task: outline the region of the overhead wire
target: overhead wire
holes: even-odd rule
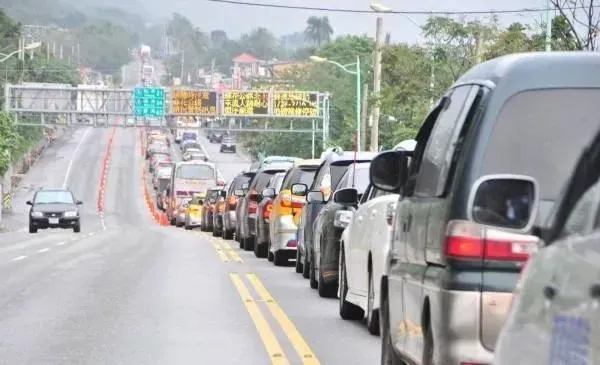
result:
[[[255,7],[304,10],[345,13],[380,14],[422,15],[484,15],[505,14],[528,13],[538,13],[556,10],[555,8],[530,8],[510,9],[496,10],[492,9],[488,10],[456,11],[444,11],[442,10],[428,11],[421,10],[417,11],[399,11],[393,10],[385,11],[381,11],[358,9],[319,7],[266,3],[248,2],[233,0],[207,0],[205,1],[219,3]],[[574,6],[561,8],[565,10],[590,9],[591,6]],[[600,5],[593,5],[591,8],[600,8]]]

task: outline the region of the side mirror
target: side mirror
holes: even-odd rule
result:
[[[311,191],[307,193],[307,202],[311,204],[317,204],[322,203],[325,201],[323,193],[320,191]]]
[[[308,190],[308,186],[306,184],[296,183],[291,186],[291,193],[292,195],[301,196],[306,196]]]
[[[265,198],[271,198],[275,197],[276,193],[274,188],[266,188],[262,190],[261,195]]]
[[[32,201],[26,201],[26,205],[28,205],[32,206],[33,205]]]
[[[240,189],[235,189],[234,191],[234,195],[237,197],[244,197],[245,195],[244,190]]]
[[[369,171],[371,184],[381,190],[388,192],[395,192],[404,185],[408,176],[409,159],[412,155],[411,151],[401,151],[388,151],[380,153],[372,160]]]
[[[84,203],[80,200],[77,200],[76,203],[76,205],[81,205]]]
[[[243,190],[247,190],[249,187],[249,183],[246,182],[242,184],[241,189]]]
[[[480,178],[473,184],[468,201],[468,218],[478,223],[527,232],[531,230],[535,221],[539,204],[539,190],[537,181],[533,178],[528,176],[509,174],[499,174],[495,175],[487,175]]]
[[[347,205],[353,205],[357,204],[358,200],[358,193],[357,189],[353,188],[345,188],[337,190],[333,194],[333,201],[340,204]]]
[[[343,211],[338,211],[335,213],[334,220],[334,227],[340,228],[344,228],[348,226],[351,221],[354,214],[354,212],[353,211],[341,210]]]

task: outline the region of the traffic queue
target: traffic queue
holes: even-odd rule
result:
[[[199,226],[203,231],[239,242],[239,247],[280,267],[293,260],[295,269],[321,297],[338,298],[339,316],[345,320],[365,320],[368,332],[381,337],[381,364],[536,364],[540,363],[583,364],[600,363],[597,305],[600,298],[598,229],[600,225],[600,135],[595,108],[600,82],[596,67],[600,62],[598,53],[553,53],[516,54],[481,63],[462,76],[433,107],[421,125],[414,140],[406,140],[391,149],[377,153],[329,150],[316,161],[273,155],[251,165],[224,186],[214,184],[191,197],[180,193],[173,195],[189,199],[176,210],[182,216],[173,222],[189,229]],[[162,206],[175,207],[174,200],[167,199]],[[167,190],[173,196],[172,181]]]

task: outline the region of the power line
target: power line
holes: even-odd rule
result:
[[[484,15],[503,14],[526,13],[537,13],[555,10],[554,8],[527,8],[515,9],[495,10],[473,11],[396,11],[392,10],[388,11],[381,11],[353,9],[318,7],[299,6],[289,5],[263,3],[247,2],[231,0],[205,0],[212,2],[246,6],[286,9],[306,10],[345,13],[381,14],[427,15]],[[576,6],[574,7],[564,7],[563,10],[589,9],[589,6]],[[600,8],[599,4],[591,8]]]

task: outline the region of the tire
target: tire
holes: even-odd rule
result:
[[[273,253],[269,251],[267,255],[267,259],[269,262],[273,262],[274,260],[274,255]]]
[[[176,219],[170,219],[170,222],[169,222],[171,226],[175,226],[176,224]]]
[[[269,255],[267,255],[267,251],[268,247],[267,246],[264,242],[262,243],[255,242],[254,247],[253,246],[254,255],[258,258],[265,258]]]
[[[221,236],[221,232],[219,231],[215,228],[213,228],[212,233],[213,236],[216,237],[217,237]]]
[[[78,224],[73,227],[73,232],[76,233],[80,233],[81,231],[81,226],[79,222]]]
[[[434,345],[434,341],[432,332],[430,324],[425,329],[425,331],[423,335],[424,339],[423,348],[422,365],[433,365]]]
[[[305,252],[304,256],[304,260],[302,273],[302,277],[306,279],[308,279],[310,275],[310,263],[308,259],[308,256]]]
[[[242,250],[244,249],[245,241],[244,243],[245,239],[241,237],[240,238],[238,242],[239,242],[239,249],[243,249]]]
[[[29,233],[37,233],[38,231],[37,227],[33,226],[34,225],[29,224]]]
[[[244,245],[243,249],[246,251],[252,251],[254,247],[255,243],[255,237],[246,237],[244,241]]]
[[[190,230],[193,228],[187,224],[184,225],[185,230]]]
[[[223,239],[227,240],[231,240],[233,237],[233,232],[230,230],[223,229],[222,236]]]
[[[345,320],[360,320],[364,317],[364,313],[363,309],[356,305],[345,300],[348,292],[347,281],[347,276],[344,257],[342,249],[340,252],[340,281],[339,286],[340,290],[339,303],[339,313],[341,318]]]
[[[367,314],[366,322],[367,328],[370,334],[376,336],[380,335],[379,310],[373,310],[375,292],[374,294],[374,285],[372,272],[369,272],[369,281],[367,307]]]
[[[303,271],[303,265],[301,261],[300,260],[300,251],[298,250],[296,251],[296,255],[295,272],[298,273],[302,273]]]
[[[325,298],[335,298],[337,297],[338,285],[335,284],[337,283],[326,283],[324,280],[323,276],[319,273],[318,284],[318,293],[320,297]]]
[[[288,261],[287,257],[285,255],[286,253],[287,252],[278,250],[274,254],[274,258],[273,262],[275,266],[283,266],[287,265]]]
[[[314,254],[311,254],[310,268],[308,269],[310,270],[309,277],[309,284],[312,289],[317,289],[319,284],[315,276],[314,263],[315,262],[314,258]]]

